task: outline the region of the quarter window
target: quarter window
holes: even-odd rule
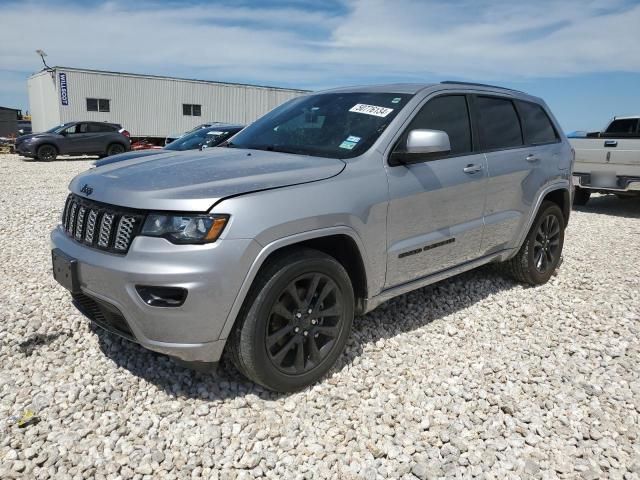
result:
[[[558,138],[555,130],[547,114],[541,106],[533,103],[518,101],[517,104],[521,117],[523,125],[523,129],[526,143],[532,145],[556,142]]]
[[[183,109],[183,115],[188,116],[201,116],[201,105],[195,104],[184,104],[182,105]]]
[[[87,111],[106,112],[110,112],[110,99],[106,99],[86,98]]]
[[[523,145],[522,133],[519,119],[512,101],[507,99],[479,96],[476,102],[478,113],[478,120],[480,136],[480,145],[483,150],[492,150],[515,147]]]
[[[411,130],[422,129],[441,130],[448,134],[451,146],[451,150],[449,155],[459,155],[468,153],[472,151],[472,146],[470,122],[468,109],[466,99],[464,95],[449,95],[434,98],[426,103],[413,119],[400,141],[400,145],[406,145],[407,136]]]

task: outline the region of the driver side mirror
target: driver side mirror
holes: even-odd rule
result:
[[[418,163],[428,160],[430,156],[445,155],[451,151],[451,147],[449,137],[447,133],[439,130],[421,129],[416,129],[409,132],[404,149],[399,145],[401,149],[393,152],[390,158],[390,165],[394,166],[403,164]]]

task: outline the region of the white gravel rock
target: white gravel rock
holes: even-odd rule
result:
[[[88,168],[91,161],[66,159],[50,163],[27,161],[13,155],[0,155],[0,199],[0,300],[3,316],[0,326],[0,478],[126,478],[213,479],[268,478],[537,478],[640,479],[640,201],[595,196],[586,207],[572,213],[566,241],[563,266],[547,285],[533,289],[519,285],[487,267],[396,298],[356,321],[347,350],[329,376],[318,384],[291,396],[268,392],[232,372],[202,373],[187,370],[174,361],[92,327],[72,306],[68,294],[51,278],[48,233],[58,221],[71,177]],[[38,420],[21,429],[15,423],[26,410],[34,411]]]

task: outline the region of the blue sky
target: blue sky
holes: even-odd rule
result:
[[[26,77],[42,68],[34,50],[45,49],[49,65],[55,65],[315,89],[362,83],[433,81],[448,79],[493,83],[519,89],[545,98],[566,131],[599,129],[614,115],[640,114],[640,0],[541,0],[521,2],[510,0],[437,0],[219,1],[171,1],[145,0],[137,2],[88,0],[0,1],[0,105],[28,109]]]

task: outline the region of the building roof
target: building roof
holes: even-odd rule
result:
[[[276,90],[290,91],[304,93],[310,92],[310,90],[297,89],[291,88],[278,87],[263,85],[230,82],[226,82],[207,80],[165,76],[112,71],[79,68],[60,66],[54,66],[48,70],[44,69],[30,76],[33,77],[42,74],[43,72],[56,70],[81,72],[88,73],[110,75],[125,76],[141,78],[160,79],[177,81],[181,81],[212,84],[231,86],[237,86],[253,88],[260,88]]]
[[[0,106],[0,110],[10,110],[14,111],[19,112],[22,110],[17,108],[6,107]]]

